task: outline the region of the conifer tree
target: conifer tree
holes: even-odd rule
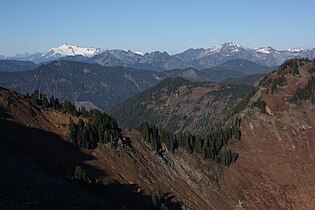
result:
[[[69,123],[70,139],[71,142],[76,145],[78,144],[77,139],[77,127],[73,121],[72,118],[70,118]]]

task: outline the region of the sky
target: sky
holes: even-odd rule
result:
[[[300,47],[315,48],[315,0],[222,0],[218,1],[206,0],[0,0],[0,55],[13,55],[17,53],[24,53],[45,52],[64,43],[87,47],[98,47],[108,49],[118,49],[147,52],[158,51],[165,51],[171,54],[178,53],[190,48],[207,48],[230,41],[250,48],[266,46],[271,46],[277,49]]]

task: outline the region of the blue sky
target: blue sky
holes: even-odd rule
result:
[[[65,42],[82,46],[98,47],[111,49],[138,50],[146,52],[157,51],[166,51],[172,54],[191,48],[206,48],[225,42],[232,41],[248,47],[271,46],[277,49],[282,49],[292,47],[315,47],[315,0],[266,0],[262,1],[248,0],[222,0],[218,1],[202,0],[110,0],[0,0],[0,11],[0,54],[9,55],[26,52],[43,52]]]

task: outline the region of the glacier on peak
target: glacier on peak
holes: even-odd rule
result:
[[[102,52],[102,50],[98,48],[88,47],[88,48],[72,45],[70,45],[66,43],[63,44],[55,48],[51,48],[47,53],[42,56],[46,57],[59,56],[61,57],[66,56],[70,56],[81,55],[87,57],[91,57],[101,52]]]

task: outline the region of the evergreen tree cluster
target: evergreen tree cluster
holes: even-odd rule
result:
[[[91,110],[89,113],[89,117],[88,122],[84,122],[80,117],[77,124],[70,118],[69,122],[70,140],[72,143],[80,147],[89,149],[96,147],[98,143],[105,143],[113,140],[120,136],[120,130],[117,123],[115,119],[98,110]]]
[[[86,182],[87,180],[87,178],[85,170],[84,169],[83,170],[81,166],[76,166],[74,174],[74,179],[79,181],[83,181]]]
[[[272,82],[271,91],[273,95],[277,90],[277,86],[282,86],[286,84],[286,79],[284,75],[282,75],[279,77],[274,79],[274,81]]]
[[[253,106],[259,108],[262,113],[266,113],[266,105],[265,101],[259,98],[256,102],[253,103]]]
[[[237,104],[226,114],[223,120],[223,123],[227,121],[231,117],[237,113],[241,112],[246,107],[250,100],[256,93],[258,90],[258,88],[255,88],[250,92]]]
[[[70,101],[66,100],[62,103],[60,102],[59,98],[53,96],[53,94],[48,100],[48,96],[45,94],[39,93],[38,89],[37,91],[36,89],[31,95],[27,94],[27,98],[30,99],[33,104],[46,108],[52,108],[57,110],[61,110],[61,109],[65,112],[72,114],[70,115],[78,116],[82,114],[87,114],[87,112],[84,107],[80,108],[79,112],[74,105]]]
[[[315,73],[315,67],[313,67],[309,69],[308,72],[311,74]]]
[[[224,149],[230,139],[234,138],[240,140],[241,136],[241,133],[239,129],[241,120],[238,118],[236,118],[232,125],[227,128],[220,124],[211,128],[208,133],[204,138],[186,133],[179,133],[173,134],[165,130],[153,125],[153,126],[145,122],[140,125],[139,129],[143,136],[145,142],[147,142],[151,147],[154,150],[159,154],[163,154],[163,149],[162,145],[165,145],[169,151],[174,152],[178,147],[185,148],[188,153],[192,153],[195,152],[201,154],[204,159],[209,159],[228,166],[232,163],[235,162],[239,155],[229,150]]]
[[[158,193],[153,193],[151,196],[151,200],[153,205],[156,209],[163,210],[169,210],[169,209],[165,203],[166,203],[166,202],[161,194],[157,192]]]
[[[288,67],[292,69],[293,70],[292,73],[295,77],[295,75],[300,75],[298,68],[300,66],[306,65],[304,64],[307,63],[313,63],[314,65],[314,61],[315,59],[311,60],[308,58],[300,58],[298,59],[290,59],[284,62],[279,68],[279,74],[284,74],[284,73]]]
[[[143,136],[145,142],[146,142],[150,145],[152,149],[159,153],[161,152],[162,148],[162,143],[164,143],[169,151],[170,151],[174,152],[175,150],[176,143],[175,140],[174,135],[169,132],[168,132],[153,125],[149,125],[146,121],[139,126],[139,129]]]
[[[299,103],[302,100],[311,100],[312,104],[314,104],[315,102],[314,89],[315,91],[315,78],[313,75],[309,81],[307,86],[304,88],[298,88],[295,95],[291,101],[291,102],[295,102]]]
[[[101,179],[98,177],[92,177],[88,176],[85,170],[80,166],[76,166],[73,174],[67,174],[67,177],[68,179],[80,182],[88,184],[99,184],[101,183]]]
[[[203,144],[202,151],[202,157],[205,159],[209,159],[228,166],[237,160],[238,156],[238,154],[233,152],[230,150],[225,150],[224,146],[226,146],[229,140],[233,138],[240,140],[241,138],[241,132],[239,128],[240,126],[241,120],[240,118],[236,118],[230,127],[224,128],[223,125],[218,124],[218,125],[211,128]]]
[[[303,61],[306,59],[290,59],[286,61],[279,67],[279,74],[284,74],[284,72],[288,67],[294,70],[292,71],[295,72],[297,71],[298,73],[298,63],[299,61]]]
[[[60,103],[59,99],[54,97],[53,94],[48,100],[48,96],[45,94],[39,93],[38,89],[37,91],[36,89],[31,95],[27,94],[27,98],[30,99],[33,104],[44,107],[45,108],[51,108],[58,109],[62,108],[62,104]]]

